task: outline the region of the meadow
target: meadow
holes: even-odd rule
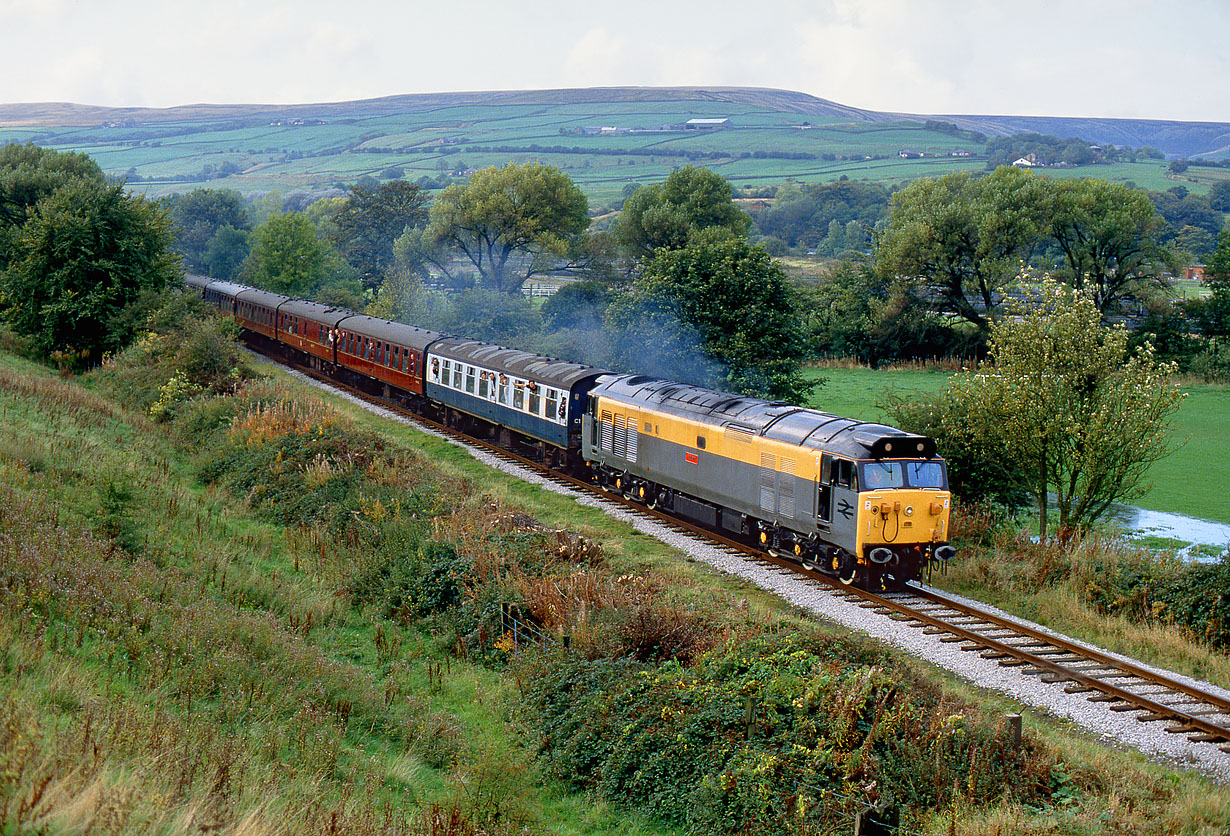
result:
[[[169,121],[103,126],[0,126],[0,143],[33,141],[59,150],[86,151],[111,175],[128,178],[132,189],[156,196],[207,186],[232,188],[252,197],[269,192],[318,191],[343,188],[363,177],[387,179],[389,169],[401,169],[406,179],[446,183],[461,171],[514,162],[540,161],[564,170],[585,192],[593,209],[618,205],[626,185],[660,182],[676,167],[691,162],[713,168],[738,187],[768,187],[788,180],[819,183],[847,177],[899,184],[921,177],[986,167],[981,144],[963,136],[926,129],[920,121],[868,118],[854,113],[800,111],[790,96],[742,96],[742,100],[712,101],[702,96],[601,100],[599,91],[564,91],[575,94],[555,103],[473,102],[414,108],[375,103],[305,106],[294,109],[308,124],[293,124],[276,110],[224,113],[208,108]],[[1160,190],[1171,186],[1164,161],[1150,161],[1096,167],[1097,175]],[[729,117],[732,127],[722,130],[656,130],[695,118]],[[1190,169],[1183,185],[1200,192],[1222,171]],[[601,126],[648,130],[595,135],[584,130]],[[1058,176],[1089,176],[1088,167],[1056,172]],[[901,150],[926,153],[924,158],[900,159]],[[973,156],[953,157],[958,150]]]

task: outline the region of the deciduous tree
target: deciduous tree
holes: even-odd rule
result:
[[[567,262],[571,241],[588,227],[587,198],[565,173],[541,163],[508,164],[503,167],[491,167],[475,173],[467,183],[450,185],[432,202],[426,238],[456,249],[473,265],[485,286],[505,292],[517,292],[529,277]]]
[[[632,259],[649,259],[658,248],[679,249],[691,242],[699,231],[710,229],[724,230],[734,237],[746,237],[751,225],[751,218],[734,204],[732,187],[723,177],[706,168],[685,166],[671,173],[663,183],[640,187],[625,202],[617,223],[616,234],[619,244]]]
[[[608,311],[608,319],[615,333],[615,353],[629,369],[746,394],[803,402],[810,388],[801,375],[800,364],[805,348],[796,303],[784,273],[763,249],[733,238],[702,239],[679,249],[660,249],[626,296],[616,300]]]
[[[291,212],[274,215],[253,231],[251,252],[241,272],[244,280],[255,286],[278,293],[312,299],[322,286],[336,280],[342,272],[341,260],[328,244],[319,238],[313,225],[302,213]]]
[[[1113,504],[1139,496],[1149,466],[1168,452],[1171,441],[1171,419],[1183,396],[1169,375],[1173,368],[1157,361],[1148,345],[1129,353],[1127,333],[1122,327],[1107,328],[1092,294],[1047,280],[1037,297],[991,328],[990,357],[976,372],[955,376],[948,392],[950,402],[961,405],[958,419],[974,434],[1001,446],[1016,472],[1020,472],[1037,508],[1041,537],[1049,536],[1049,501],[1056,505],[1060,535],[1086,528],[1104,516]]]
[[[166,206],[174,225],[175,247],[183,256],[189,270],[202,273],[209,271],[209,246],[221,228],[228,227],[233,230],[249,230],[250,226],[243,197],[238,191],[227,189],[197,189],[166,198]]]
[[[1078,289],[1088,288],[1095,303],[1104,315],[1112,313],[1120,300],[1130,297],[1147,299],[1168,286],[1162,276],[1166,257],[1157,240],[1163,223],[1147,193],[1123,185],[1097,179],[1050,180],[1045,184],[1047,213],[1051,220],[1051,235],[1064,255],[1068,270],[1059,276]]]
[[[408,228],[421,225],[426,221],[428,196],[419,186],[401,179],[376,185],[355,185],[333,214],[335,240],[341,254],[357,271],[365,287],[375,290],[394,259],[394,243]]]
[[[19,227],[25,222],[28,211],[40,200],[71,180],[79,179],[101,181],[105,179],[101,169],[94,160],[84,153],[54,151],[29,143],[21,144],[10,143],[0,147],[0,226]]]
[[[1003,290],[1015,279],[1023,261],[1027,261],[1046,229],[1039,177],[1012,167],[1001,167],[989,175],[978,176],[963,172],[918,180],[893,196],[888,226],[875,249],[876,266],[886,275],[919,280],[934,294],[940,308],[973,324],[983,335],[998,318]]]
[[[127,194],[122,184],[98,179],[74,178],[36,202],[14,240],[9,264],[0,276],[0,309],[17,332],[32,337],[35,349],[48,356],[58,353],[73,358],[72,364],[95,362],[104,352],[120,349],[133,338],[138,322],[131,309],[146,291],[158,291],[183,278],[179,259],[168,250],[172,239],[168,220],[163,210],[140,197]]]

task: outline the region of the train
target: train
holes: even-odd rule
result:
[[[946,466],[932,438],[787,403],[723,392],[644,375],[620,373],[387,320],[209,277],[188,275],[187,287],[236,322],[248,339],[339,381],[401,404],[430,419],[529,456],[647,506],[750,542],[848,583],[879,591],[898,588],[956,556],[949,539],[951,503]]]

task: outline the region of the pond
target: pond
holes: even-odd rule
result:
[[[1111,519],[1131,536],[1137,538],[1147,537],[1178,541],[1188,545],[1179,549],[1179,554],[1201,561],[1215,561],[1230,545],[1230,524],[1200,519],[1173,513],[1155,511],[1129,506],[1119,506],[1111,513]]]

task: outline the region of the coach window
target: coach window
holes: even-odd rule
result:
[[[541,416],[541,398],[536,387],[529,390],[528,412],[533,415],[537,416]]]
[[[548,387],[546,391],[545,403],[546,407],[546,417],[550,420],[558,423],[557,408],[560,393],[556,389]]]
[[[479,376],[478,385],[478,397],[486,400],[489,396],[489,373],[485,371],[482,371]]]
[[[474,394],[476,390],[475,381],[475,367],[471,366],[466,366],[465,390],[467,393]]]
[[[524,383],[519,381],[515,383],[513,390],[513,408],[519,410],[524,409]]]
[[[441,380],[444,386],[448,386],[451,374],[451,360],[445,359],[440,362],[442,362],[442,375]]]
[[[498,386],[498,401],[504,405],[508,405],[509,401],[508,383],[507,378],[501,375]]]

